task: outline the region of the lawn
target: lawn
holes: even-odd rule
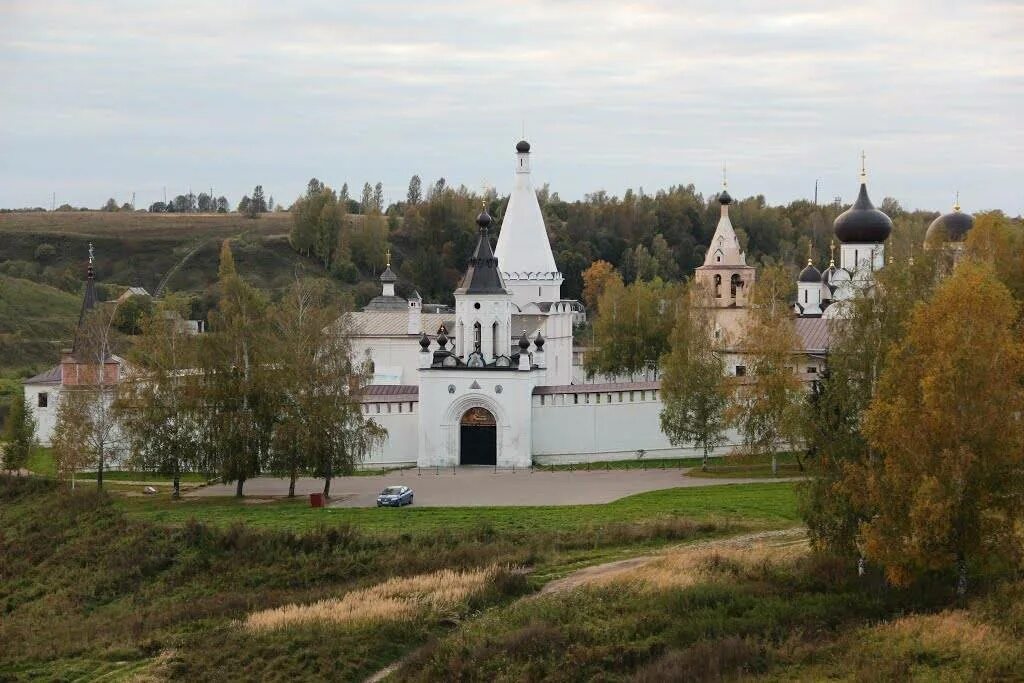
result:
[[[180,525],[192,519],[223,527],[239,521],[255,527],[299,532],[325,526],[349,525],[367,533],[410,534],[487,530],[494,533],[592,529],[613,524],[681,518],[781,526],[794,524],[798,521],[795,487],[792,483],[770,483],[665,489],[630,496],[608,504],[564,506],[432,508],[310,508],[306,500],[258,502],[225,498],[188,499],[176,502],[165,499],[126,499],[116,502],[130,517],[158,523]]]

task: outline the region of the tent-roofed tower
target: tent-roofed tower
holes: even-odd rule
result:
[[[516,146],[516,162],[514,184],[504,216],[495,254],[507,288],[512,295],[513,301],[521,311],[529,303],[560,301],[563,276],[558,270],[554,259],[537,196],[531,181],[530,156],[530,144],[522,139]]]
[[[716,330],[716,341],[724,345],[733,344],[739,340],[744,325],[750,289],[756,278],[756,268],[746,265],[745,256],[729,216],[729,207],[733,201],[727,190],[726,183],[723,178],[723,188],[718,197],[720,208],[720,218],[703,264],[695,270],[695,277],[704,289],[710,306],[714,311]]]
[[[492,218],[485,210],[479,214],[476,221],[479,229],[478,243],[470,259],[468,268],[460,286],[454,293],[456,305],[456,355],[465,358],[478,351],[485,363],[490,363],[500,356],[511,356],[511,329],[512,299],[499,270],[499,262],[492,250],[489,235]]]

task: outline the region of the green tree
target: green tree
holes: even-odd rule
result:
[[[364,184],[362,191],[360,205],[360,212],[365,215],[371,213],[374,209],[375,206],[374,201],[373,189],[368,182]]]
[[[258,218],[262,213],[266,213],[268,208],[264,192],[262,185],[256,185],[253,192],[253,195],[246,206],[245,213],[248,218]]]
[[[422,182],[420,176],[416,175],[413,175],[410,180],[408,188],[406,201],[408,206],[414,206],[419,204],[422,200]]]
[[[32,450],[36,442],[35,434],[36,422],[23,392],[19,392],[11,397],[4,435],[5,444],[1,445],[3,468],[8,471],[19,471],[26,467]]]
[[[265,302],[260,294],[237,275],[227,240],[222,244],[219,287],[221,296],[216,309],[210,313],[210,332],[202,336],[203,348],[200,353],[201,381],[203,406],[202,423],[204,470],[219,471],[224,480],[236,482],[236,496],[243,496],[244,481],[258,474],[268,449],[275,407],[272,402],[273,393],[264,390],[263,383],[271,380],[273,373],[264,356],[266,351]]]
[[[109,461],[120,453],[123,437],[114,406],[117,385],[120,378],[120,365],[112,353],[111,332],[118,307],[101,306],[85,314],[76,332],[73,354],[77,367],[75,384],[65,384],[62,389],[54,432],[54,441],[59,442],[64,450],[61,456],[69,468],[82,467],[84,462],[97,468],[97,488],[102,489],[104,484],[104,474]]]
[[[1024,510],[1024,346],[1019,327],[1020,306],[989,264],[963,263],[937,289],[929,301],[914,308],[905,337],[893,348],[876,394],[865,415],[865,433],[872,447],[884,455],[883,465],[867,472],[867,494],[875,514],[860,527],[866,556],[882,564],[891,583],[904,586],[929,571],[956,570],[958,594],[965,594],[969,567],[1017,567],[1021,557],[1021,541],[1017,524]]]
[[[726,413],[729,403],[729,388],[723,359],[713,346],[713,323],[708,313],[709,308],[703,303],[703,289],[695,286],[685,288],[677,303],[674,324],[670,341],[672,349],[661,359],[663,408],[660,417],[661,428],[673,445],[680,447],[689,444],[699,445],[703,450],[702,469],[707,470],[709,453],[725,441],[724,434],[727,424]]]
[[[795,452],[803,434],[805,388],[796,373],[800,346],[789,307],[790,288],[784,268],[770,267],[762,270],[753,289],[750,315],[738,344],[751,372],[737,380],[729,415],[741,434],[745,448],[750,454],[771,455],[773,473],[777,472],[777,448],[784,442]]]
[[[589,375],[602,374],[615,376],[623,374],[634,375],[657,367],[657,361],[669,350],[669,337],[674,324],[674,302],[678,296],[675,288],[657,279],[651,282],[638,281],[626,286],[611,278],[599,302],[599,310],[593,324],[595,348],[585,357],[585,366]]]
[[[193,370],[197,367],[196,340],[188,331],[185,324],[188,308],[188,300],[171,295],[164,298],[142,322],[142,331],[131,351],[132,375],[119,385],[116,407],[124,433],[131,447],[131,462],[135,468],[144,471],[159,471],[172,477],[173,487],[172,498],[180,497],[180,478],[183,471],[202,467],[204,463],[198,456],[202,448],[201,433],[199,378]]]
[[[324,494],[329,496],[331,479],[337,474],[350,473],[373,445],[386,436],[386,432],[363,414],[358,395],[369,379],[368,369],[353,363],[349,339],[348,306],[331,305],[328,301],[326,283],[319,281],[297,281],[270,314],[273,332],[274,366],[278,371],[272,390],[278,392],[280,409],[272,444],[270,466],[271,470],[290,478],[289,496],[293,496],[296,477],[302,472],[312,470],[325,478]]]

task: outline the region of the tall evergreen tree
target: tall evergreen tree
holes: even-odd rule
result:
[[[417,206],[422,200],[422,182],[420,176],[417,175],[413,175],[410,180],[408,188],[406,201],[408,206]]]
[[[6,444],[0,445],[2,458],[3,468],[8,471],[20,471],[27,466],[32,449],[36,442],[35,432],[36,422],[26,398],[22,392],[17,392],[11,398],[4,435]]]

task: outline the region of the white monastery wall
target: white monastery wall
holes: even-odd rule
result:
[[[388,400],[382,396],[378,401],[363,403],[363,414],[388,430],[388,438],[368,454],[360,467],[369,468],[415,465],[417,457],[419,414],[419,405],[417,400]]]
[[[674,447],[660,429],[661,397],[658,389],[592,392],[584,393],[586,386],[580,386],[580,392],[533,396],[532,406],[534,461],[541,464],[581,463],[592,461],[637,459],[637,450],[644,450],[644,458],[675,457],[699,457],[703,452],[697,447]],[[729,443],[717,448],[713,455],[721,455],[740,442],[737,434],[728,432]]]

